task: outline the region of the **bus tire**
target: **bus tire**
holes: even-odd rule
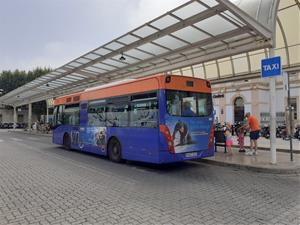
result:
[[[117,163],[121,163],[123,161],[122,158],[122,151],[120,142],[115,138],[113,138],[109,141],[108,148],[108,156],[110,160]]]
[[[68,133],[65,133],[63,139],[63,145],[64,149],[69,150],[71,150],[71,139]]]

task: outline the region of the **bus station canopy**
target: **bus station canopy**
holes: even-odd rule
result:
[[[141,77],[157,73],[165,72],[246,52],[265,48],[272,47],[278,3],[278,0],[230,0],[191,0],[184,4],[116,39],[81,56],[49,73],[34,80],[6,94],[0,98],[0,104],[18,106],[84,90],[86,88],[106,84],[124,79]]]

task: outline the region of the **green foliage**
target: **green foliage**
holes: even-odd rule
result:
[[[51,72],[51,69],[47,68],[37,68],[32,71],[22,71],[18,70],[12,71],[2,71],[0,74],[0,89],[3,89],[3,93],[1,94],[5,94],[29,82],[37,78],[50,72]],[[35,113],[39,115],[41,114],[45,114],[46,112],[46,102],[44,101],[40,101],[42,102],[33,103],[32,108],[33,106],[33,113]]]
[[[5,94],[29,82],[37,78],[50,72],[51,70],[48,68],[37,68],[32,71],[27,71],[29,72],[17,70],[13,71],[2,71],[0,74],[0,89],[3,89],[3,94]]]

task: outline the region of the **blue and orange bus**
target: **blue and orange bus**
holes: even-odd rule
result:
[[[154,163],[165,163],[202,158],[214,155],[213,118],[213,108],[210,82],[206,80],[182,76],[161,74],[153,76],[116,83],[88,89],[82,92],[54,99],[54,119],[55,127],[53,131],[53,143],[62,145],[67,149],[75,149],[107,156],[111,161],[118,162],[125,160],[140,161]]]

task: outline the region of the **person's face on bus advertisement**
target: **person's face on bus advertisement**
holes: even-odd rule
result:
[[[179,133],[184,133],[184,126],[181,126],[179,130],[181,132]]]

